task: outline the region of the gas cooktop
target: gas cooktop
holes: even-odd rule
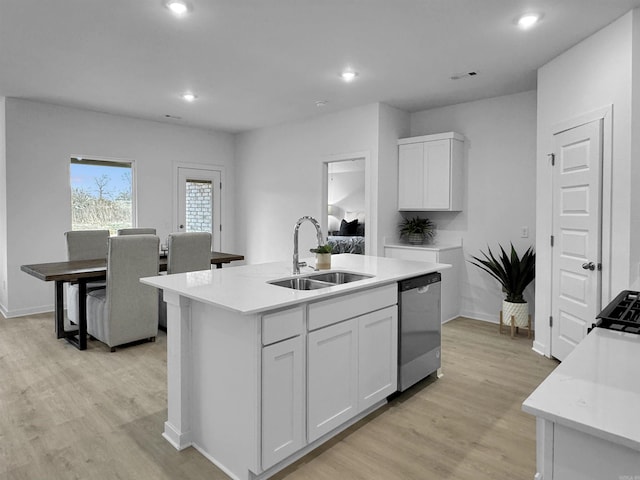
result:
[[[636,291],[624,290],[613,301],[609,303],[601,313],[596,317],[598,321],[593,325],[601,328],[605,328],[618,331],[640,334],[640,292]]]

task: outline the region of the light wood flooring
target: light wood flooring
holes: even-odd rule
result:
[[[89,342],[89,350],[82,352],[54,336],[52,313],[11,319],[0,318],[0,480],[79,479],[225,479],[229,478],[191,447],[179,453],[160,436],[166,416],[166,335],[161,332],[156,343],[141,344],[112,353],[100,342]],[[497,480],[532,479],[535,472],[535,419],[521,411],[521,403],[558,363],[531,352],[531,340],[524,334],[514,339],[497,333],[498,325],[460,318],[443,326],[443,378],[428,378],[401,395],[381,409],[272,478],[289,480],[360,479],[365,480],[450,479]]]

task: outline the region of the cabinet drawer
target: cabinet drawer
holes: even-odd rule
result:
[[[404,260],[438,263],[438,252],[431,250],[423,250],[399,248],[385,247],[385,257],[394,258]]]
[[[308,329],[310,331],[383,308],[397,303],[397,283],[342,296],[319,302],[310,304],[308,308]]]
[[[262,315],[262,344],[267,345],[289,338],[297,336],[302,333],[304,316],[302,306],[268,314]]]

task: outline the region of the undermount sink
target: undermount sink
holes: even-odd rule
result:
[[[332,272],[326,272],[313,274],[308,276],[309,279],[317,280],[334,284],[341,284],[348,283],[365,279],[373,277],[371,275],[359,274],[355,273],[338,271],[334,271]]]
[[[373,277],[370,275],[360,274],[348,272],[334,271],[332,272],[324,272],[312,274],[305,276],[295,276],[284,279],[277,280],[266,282],[275,285],[297,290],[314,290],[352,282]]]

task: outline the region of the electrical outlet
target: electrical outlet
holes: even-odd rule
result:
[[[521,238],[528,238],[529,236],[529,230],[527,226],[522,226],[521,229]]]

